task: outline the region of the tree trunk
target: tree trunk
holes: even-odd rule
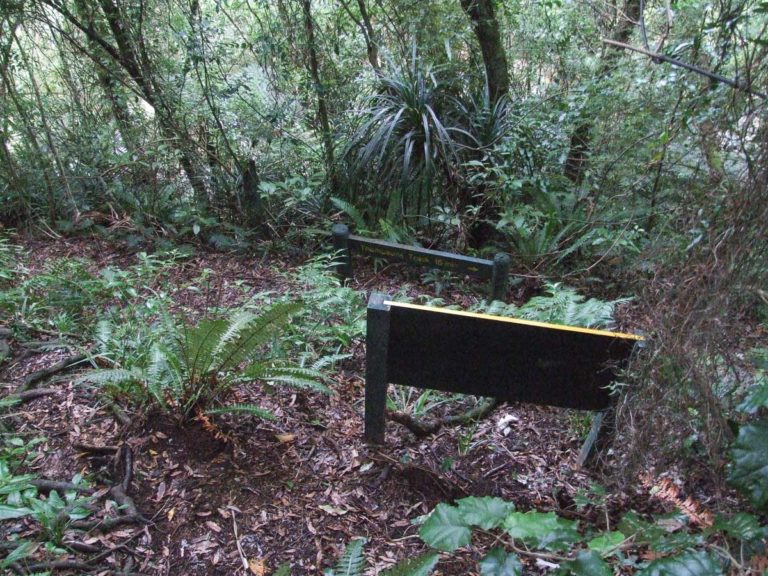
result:
[[[493,0],[461,0],[461,6],[472,22],[474,32],[479,42],[485,68],[489,94],[492,103],[495,103],[509,92],[510,82],[506,55],[500,32],[498,21],[495,16],[493,5]]]
[[[56,201],[54,189],[45,155],[36,135],[36,129],[18,95],[14,81],[9,69],[11,51],[15,38],[15,30],[20,22],[18,21],[10,25],[10,31],[8,35],[8,44],[3,47],[2,60],[0,64],[0,75],[2,82],[2,93],[9,98],[22,121],[23,128],[28,140],[31,144],[34,151],[34,157],[43,178],[47,195],[48,221],[53,226],[56,219]],[[10,159],[10,153],[4,137],[4,147]],[[18,188],[17,193],[21,194],[22,190]],[[8,165],[12,169],[13,163]],[[17,183],[21,180],[16,177]]]
[[[585,118],[579,122],[572,133],[570,140],[570,147],[564,169],[564,175],[576,185],[582,184],[586,170],[588,158],[591,146],[591,135],[593,123],[591,118]],[[622,43],[626,43],[641,16],[641,0],[625,0],[624,8],[619,13],[617,22],[611,34],[611,39]],[[595,80],[599,80],[609,75],[615,61],[618,57],[618,53],[614,50],[604,50],[598,69],[595,76]]]
[[[314,29],[314,24],[311,12],[311,0],[301,0],[304,17],[308,57],[308,66],[317,98],[317,113],[324,150],[325,163],[331,190],[335,194],[339,193],[337,182],[335,165],[333,139],[330,125],[326,90],[320,77],[319,64]]]
[[[179,161],[197,198],[203,201],[207,199],[205,181],[192,148],[189,144],[190,136],[180,125],[176,117],[178,103],[171,98],[157,77],[141,36],[134,37],[126,24],[129,20],[120,10],[120,6],[113,0],[98,0],[97,4],[101,9],[114,44],[98,31],[92,22],[85,22],[67,9],[65,5],[49,0],[40,0],[40,2],[50,7],[84,33],[87,39],[95,44],[112,60],[125,71],[135,84],[143,99],[154,108],[160,131],[176,150],[179,154]],[[98,54],[91,54],[97,63],[102,57]]]

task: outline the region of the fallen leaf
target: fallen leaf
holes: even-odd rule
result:
[[[252,574],[256,576],[264,576],[266,571],[265,563],[263,559],[252,559],[248,561],[248,566]]]
[[[168,521],[172,521],[173,517],[175,516],[176,510],[175,508],[172,508],[168,511],[167,516]]]
[[[341,507],[337,507],[329,505],[320,505],[319,508],[325,512],[334,516],[340,516],[345,514],[350,511]]]
[[[207,527],[213,531],[213,532],[217,533],[221,532],[221,528],[219,525],[212,521],[206,521],[205,523]]]
[[[294,434],[288,433],[284,433],[286,434],[276,434],[275,436],[278,441],[282,443],[286,443],[293,442],[296,438]]]

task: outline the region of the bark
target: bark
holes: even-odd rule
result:
[[[58,152],[58,147],[53,137],[53,133],[48,120],[46,107],[44,106],[39,86],[35,77],[33,69],[26,53],[18,42],[16,42],[23,64],[26,68],[32,90],[39,113],[47,145],[67,195],[74,210],[76,215],[80,215],[70,187],[68,175],[60,156]]]
[[[52,8],[84,34],[90,43],[97,45],[106,56],[123,69],[136,85],[142,98],[154,108],[160,130],[164,138],[174,146],[179,155],[179,161],[196,196],[203,201],[207,198],[207,194],[204,177],[198,167],[199,163],[190,144],[190,137],[176,119],[178,103],[167,91],[157,75],[140,33],[134,34],[125,24],[130,21],[121,13],[119,5],[113,0],[98,0],[97,5],[101,10],[111,37],[97,30],[93,22],[85,22],[67,9],[65,5],[54,0],[40,0],[40,2]],[[97,62],[101,60],[101,55],[93,54],[93,59]]]
[[[23,128],[28,140],[31,144],[34,151],[34,156],[42,175],[47,194],[48,221],[52,226],[56,219],[56,202],[54,189],[47,163],[43,160],[46,156],[36,136],[36,130],[23,104],[19,99],[13,80],[8,73],[7,67],[1,66],[0,72],[5,93],[13,104],[18,114],[22,121]]]
[[[485,68],[489,94],[491,101],[495,103],[509,92],[510,82],[505,49],[501,37],[499,25],[494,12],[493,0],[461,0],[461,6],[473,24],[473,29],[480,45]]]
[[[314,24],[311,11],[311,0],[301,0],[304,18],[308,58],[308,66],[317,99],[317,115],[324,148],[324,156],[331,189],[335,195],[339,193],[335,173],[335,165],[333,139],[330,125],[328,108],[327,93],[320,76],[319,63],[315,34]]]
[[[579,185],[583,182],[591,146],[593,122],[591,118],[585,118],[578,123],[571,135],[569,152],[564,169],[564,175],[575,184]],[[623,9],[619,11],[618,19],[611,34],[611,41],[626,43],[641,17],[641,0],[625,0]],[[603,50],[601,61],[595,76],[595,80],[599,80],[609,75],[618,55],[614,50]]]
[[[377,76],[381,76],[381,67],[379,59],[379,46],[366,4],[364,0],[356,0],[360,14],[359,19],[349,7],[349,2],[344,0],[340,0],[342,6],[347,14],[361,30],[366,46],[367,56],[370,64]]]

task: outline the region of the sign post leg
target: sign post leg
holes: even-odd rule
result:
[[[384,304],[385,296],[381,294],[373,293],[369,301],[367,311],[366,358],[365,405],[365,438],[370,442],[383,445],[385,437],[385,417],[386,395],[388,380],[388,373],[387,366],[388,358],[390,319],[389,306]]]
[[[509,254],[503,253],[498,253],[494,256],[491,282],[492,288],[491,290],[490,301],[497,300],[504,301],[509,283],[509,276],[511,265],[511,258]]]
[[[335,265],[338,275],[343,279],[347,279],[352,277],[352,262],[349,242],[350,232],[348,226],[344,224],[338,223],[333,225],[331,232],[332,236],[334,249],[337,253]]]
[[[593,416],[591,428],[579,453],[577,460],[578,467],[583,467],[587,463],[594,452],[599,436],[610,410],[604,410],[598,412]]]

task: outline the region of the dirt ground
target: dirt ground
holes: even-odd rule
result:
[[[72,383],[80,367],[39,384],[56,390],[24,404],[11,415],[19,435],[44,438],[29,469],[43,478],[68,482],[78,472],[89,479],[100,508],[95,518],[115,516],[109,487],[115,482],[115,467],[131,467],[126,492],[139,515],[135,522],[68,533],[64,540],[81,544],[80,551],[59,558],[56,573],[179,575],[268,575],[287,562],[293,575],[322,573],[322,569],[334,565],[350,539],[365,536],[370,575],[425,550],[412,522],[438,504],[467,496],[496,495],[514,503],[519,510],[551,511],[596,527],[604,527],[630,508],[647,512],[670,511],[666,503],[649,497],[647,488],[626,486],[608,496],[604,507],[576,508],[574,496],[606,478],[591,469],[578,469],[575,460],[589,422],[587,414],[525,405],[504,405],[476,425],[443,428],[436,434],[419,440],[399,424],[388,422],[386,446],[371,446],[363,440],[364,341],[353,344],[352,355],[331,378],[332,397],[283,388],[269,394],[257,384],[238,389],[239,400],[258,402],[277,416],[276,421],[225,417],[215,426],[201,419],[183,428],[163,415],[130,413],[120,422],[111,406],[89,386]],[[242,290],[232,288],[237,280],[246,282],[251,291],[292,289],[275,270],[288,268],[296,263],[201,253],[174,270],[172,281],[182,283],[199,276],[203,269],[213,269],[218,299],[243,298]],[[58,255],[93,258],[94,266],[131,264],[134,254],[94,240],[60,240],[56,242],[29,241],[27,247],[39,263]],[[31,352],[18,345],[0,373],[3,391],[13,390],[28,374],[53,365],[77,351],[64,349]],[[472,574],[490,538],[482,535],[470,548],[441,558],[439,574]],[[392,291],[399,277],[363,269],[352,285],[367,291]],[[3,523],[0,535],[29,533],[33,527],[23,519]],[[522,562],[534,573],[547,571],[547,560],[526,555]],[[189,309],[204,305],[205,293],[191,293],[177,303]],[[464,290],[444,296],[455,301],[470,298]]]

